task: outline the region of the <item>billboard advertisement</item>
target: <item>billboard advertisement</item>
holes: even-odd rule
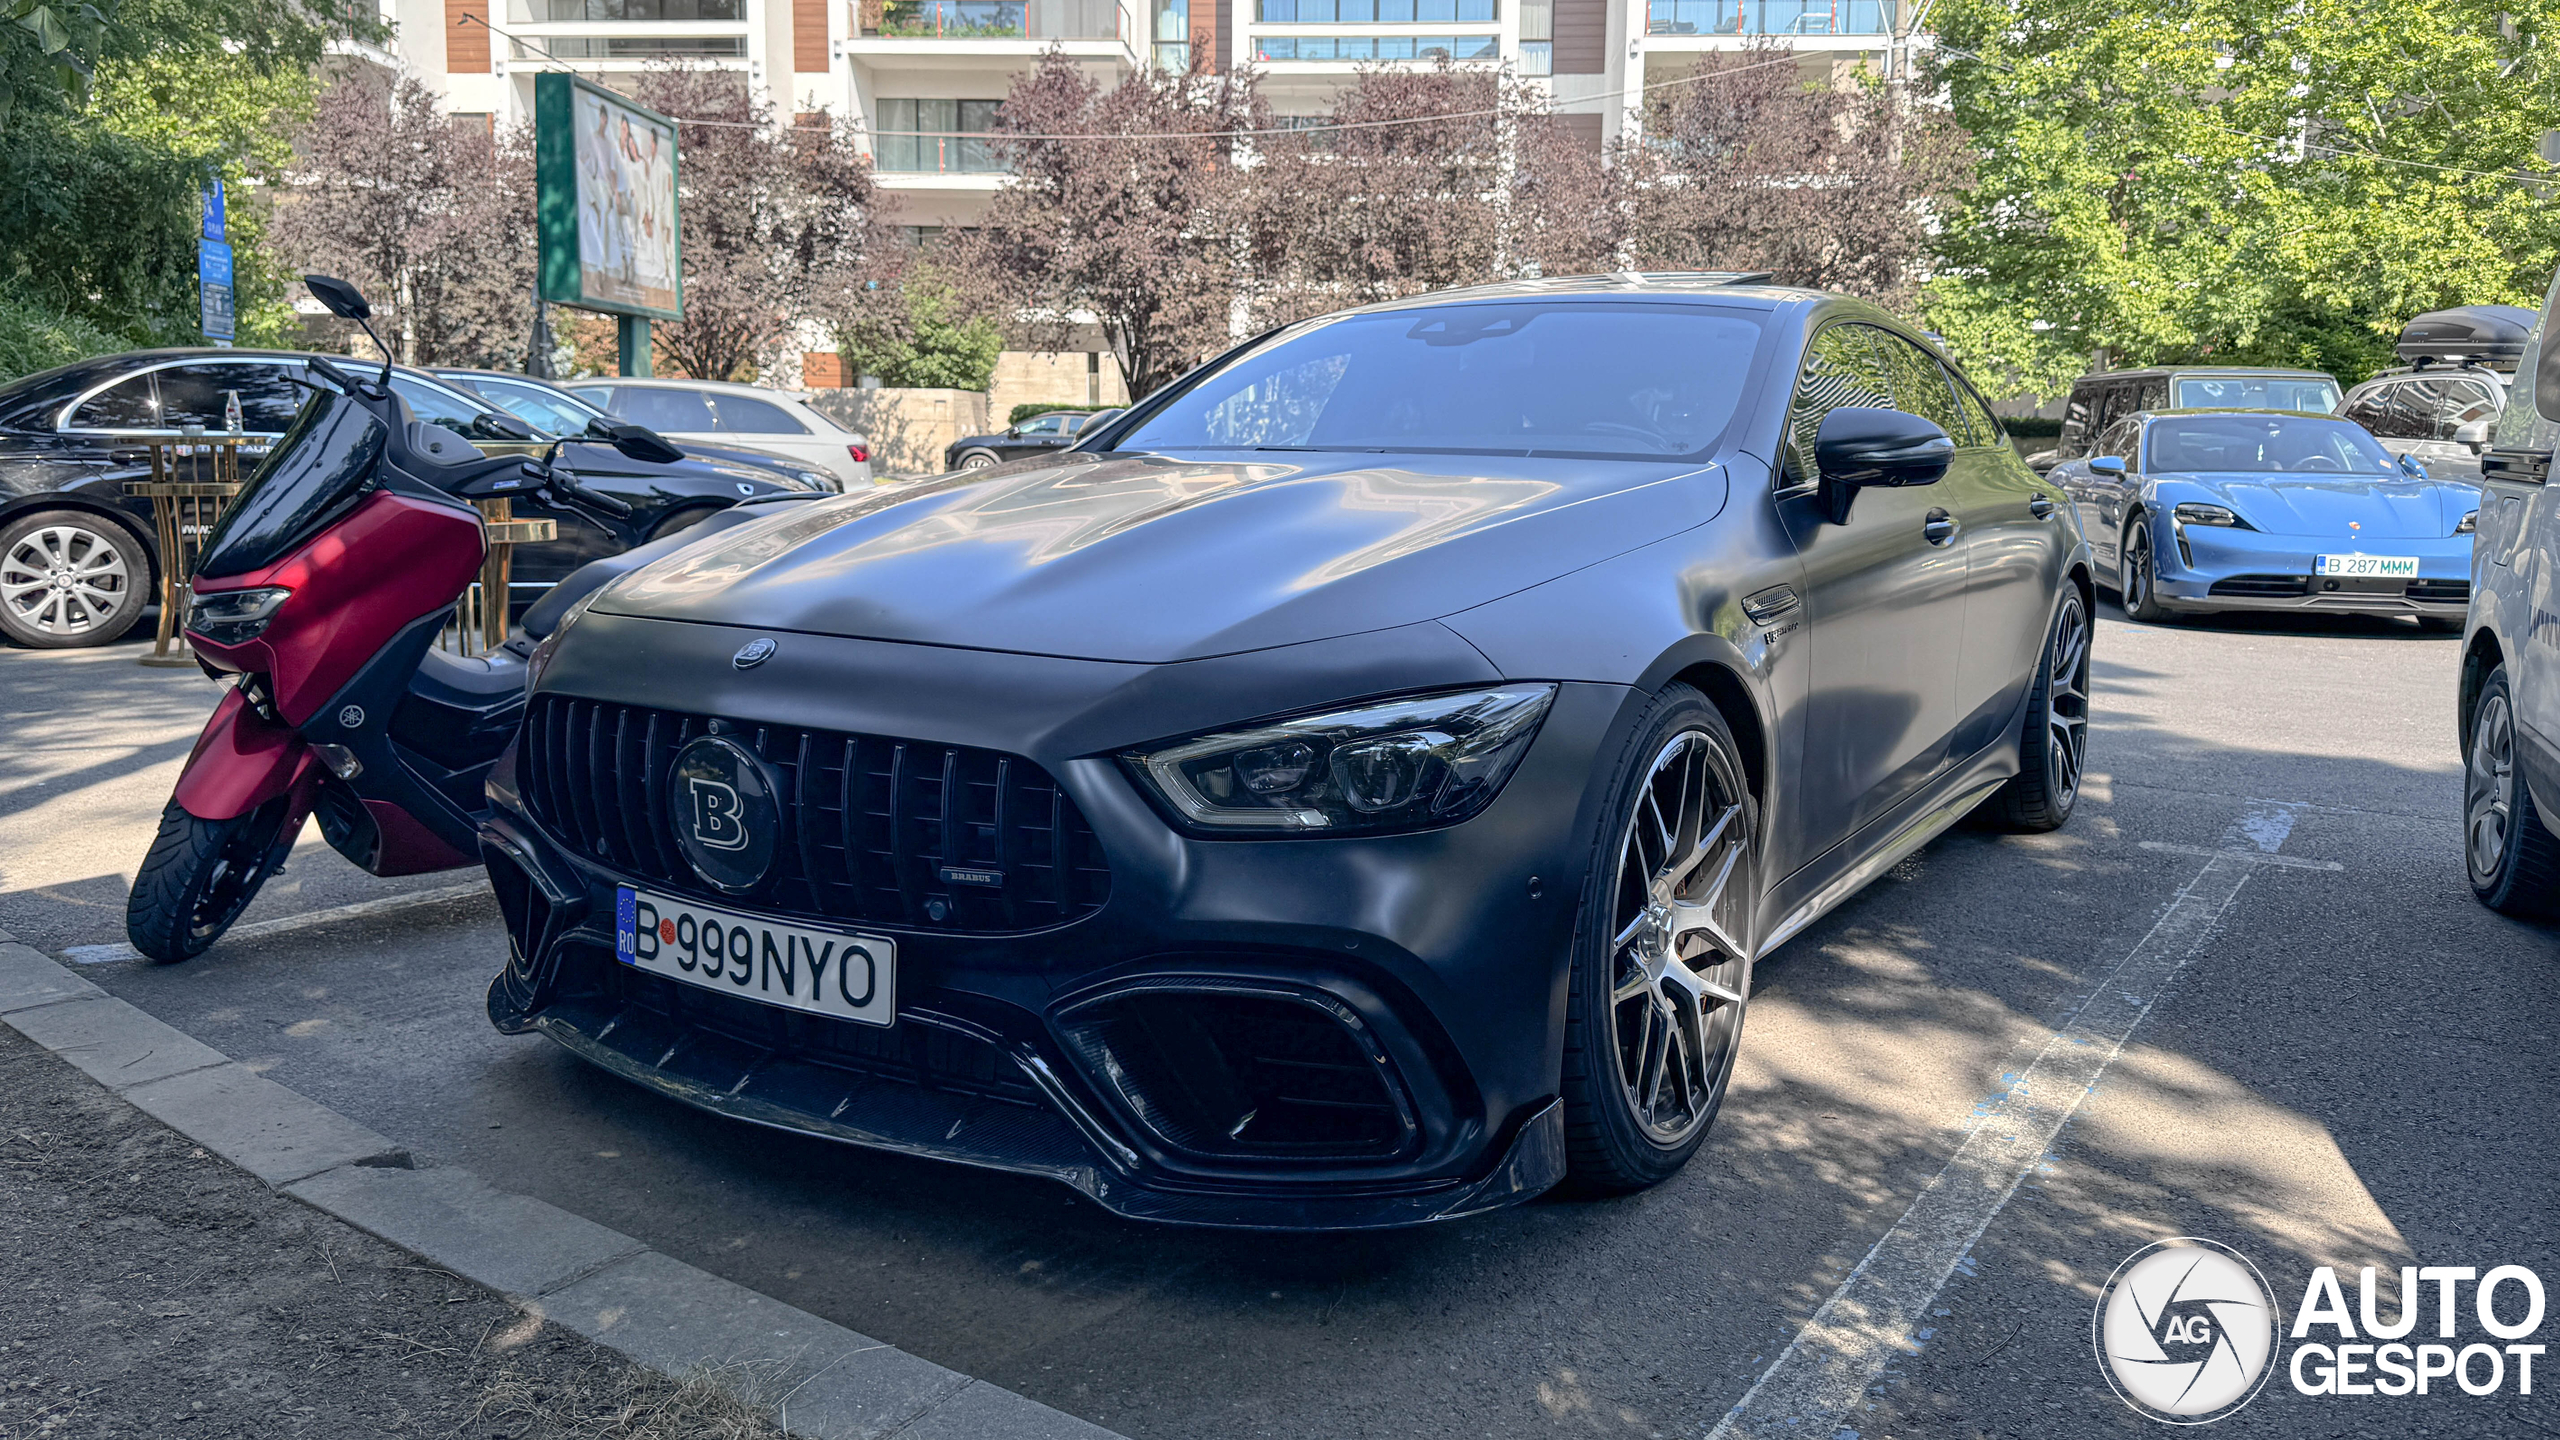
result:
[[[643,318],[681,319],[681,254],[678,219],[678,135],[674,122],[610,90],[565,73],[545,73],[536,78],[538,217],[541,242],[541,291],[546,301]]]

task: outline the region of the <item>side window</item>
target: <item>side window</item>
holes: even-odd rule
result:
[[[1061,433],[1065,423],[1065,416],[1053,412],[1025,421],[1019,428],[1019,433],[1024,436],[1047,436]]]
[[[2450,441],[2456,428],[2470,420],[2486,418],[2495,415],[2497,407],[2487,387],[2478,381],[2454,377],[2442,377],[2428,382],[2436,394],[2437,403],[2429,438]]]
[[[2057,456],[2061,459],[2074,459],[2088,453],[2086,446],[2089,439],[2096,388],[2085,383],[2075,383],[2071,392],[2056,447]]]
[[[2000,446],[2008,443],[2008,434],[1975,390],[1960,378],[1952,376],[1958,404],[1972,433],[1972,444],[1979,446]]]
[[[160,413],[155,393],[153,375],[147,372],[116,383],[80,406],[70,417],[68,428],[94,430],[152,429],[161,427]]]
[[[2378,433],[2378,426],[2383,423],[2383,393],[2387,386],[2361,386],[2349,396],[2341,412],[2344,417]]]
[[[618,387],[612,393],[611,411],[625,420],[661,433],[688,432],[698,434],[716,431],[716,427],[706,398],[697,391],[640,387]]]
[[[2166,409],[2170,405],[2168,377],[2164,376],[2141,382],[2135,408],[2146,410]]]
[[[749,397],[721,394],[712,398],[720,432],[733,434],[806,435],[808,429],[779,406]]]
[[[2131,453],[2140,426],[2137,418],[2128,416],[2110,425],[2092,448],[2090,454],[2117,456],[2126,460],[2129,467],[2137,465],[2137,458]]]
[[[479,407],[465,403],[458,395],[442,388],[421,383],[409,376],[395,372],[390,383],[393,390],[409,404],[416,419],[424,423],[443,427],[463,435],[471,435],[474,422],[480,412]]]
[[[1881,334],[1869,325],[1839,324],[1821,331],[1808,346],[1789,415],[1790,484],[1810,483],[1816,476],[1814,445],[1822,419],[1833,409],[1845,407],[1894,408],[1892,386],[1876,341]]]
[[[285,365],[244,362],[211,362],[171,367],[158,372],[159,393],[166,426],[199,424],[212,431],[225,430],[230,399],[237,396],[243,431],[255,434],[280,434],[290,427],[306,392],[293,383],[293,370]]]
[[[1904,336],[1880,330],[1874,332],[1891,379],[1897,408],[1937,424],[1959,446],[1971,444],[1949,380],[1937,358]]]
[[[2396,381],[2381,386],[2373,398],[2380,404],[2377,422],[2368,426],[2377,437],[2405,440],[2425,439],[2431,432],[2435,397],[2422,382]]]

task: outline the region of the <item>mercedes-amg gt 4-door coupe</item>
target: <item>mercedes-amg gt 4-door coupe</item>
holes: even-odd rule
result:
[[[1980,395],[1924,337],[1861,301],[1725,275],[1624,275],[1447,292],[1292,324],[1233,349],[1038,464],[816,500],[704,539],[594,594],[535,654],[527,723],[494,772],[483,844],[512,943],[487,1005],[500,1030],[539,1033],[640,1086],[743,1122],[1060,1180],[1125,1216],[1219,1226],[1353,1229],[1447,1219],[1526,1199],[1569,1177],[1600,1193],[1662,1182],[1698,1149],[1727,1091],[1758,959],[1969,812],[2024,830],[2064,824],[2080,783],[2088,700],[2091,564],[2072,509],[2018,459]]]

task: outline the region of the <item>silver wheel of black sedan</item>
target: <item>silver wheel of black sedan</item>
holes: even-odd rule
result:
[[[105,644],[121,637],[139,616],[149,567],[137,544],[116,524],[81,512],[54,511],[36,515],[0,532],[0,631],[16,642],[39,648],[62,648]]]
[[[1639,733],[1584,903],[1568,1026],[1565,1080],[1573,1173],[1589,1188],[1635,1190],[1667,1178],[1695,1152],[1723,1100],[1737,1052],[1750,983],[1752,921],[1757,900],[1756,811],[1744,782],[1739,751],[1720,713],[1697,691],[1679,685],[1664,695]]]

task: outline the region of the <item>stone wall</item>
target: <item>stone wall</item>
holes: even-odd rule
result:
[[[938,474],[944,470],[943,452],[950,443],[964,435],[984,434],[1001,427],[991,423],[988,396],[976,392],[950,389],[837,389],[811,390],[806,401],[822,413],[861,433],[871,445],[873,473],[878,478]]]
[[[1018,404],[1033,403],[1075,406],[1128,404],[1129,397],[1115,358],[1106,352],[1094,356],[1082,351],[1038,352],[1007,350],[999,356],[990,393],[989,413],[1000,426]]]

